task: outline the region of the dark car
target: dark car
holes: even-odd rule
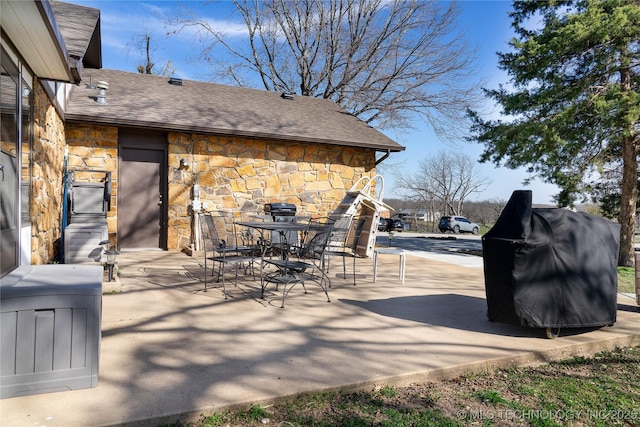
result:
[[[443,216],[440,220],[438,226],[439,230],[444,233],[448,231],[451,231],[456,234],[464,232],[472,233],[474,235],[478,233],[479,229],[479,225],[470,221],[466,218],[461,216]]]
[[[397,231],[401,232],[405,230],[405,225],[402,221],[398,219],[388,218],[380,218],[378,228],[379,231],[383,231],[388,232],[393,231]]]

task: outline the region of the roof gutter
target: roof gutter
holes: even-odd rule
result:
[[[375,165],[376,166],[385,160],[390,156],[391,151],[392,150],[388,149],[386,150],[386,154],[381,157],[380,159],[376,160]]]

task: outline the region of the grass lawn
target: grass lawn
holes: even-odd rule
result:
[[[618,267],[618,292],[625,293],[635,293],[635,267]]]
[[[590,358],[576,357],[535,367],[504,369],[483,374],[469,374],[449,380],[416,384],[405,387],[380,386],[372,390],[354,393],[335,392],[311,394],[288,400],[284,403],[265,407],[253,406],[247,410],[206,414],[197,424],[174,424],[173,427],[184,426],[212,427],[223,426],[344,426],[348,427],[373,426],[465,426],[469,425],[492,426],[636,426],[640,424],[640,346],[600,353]]]

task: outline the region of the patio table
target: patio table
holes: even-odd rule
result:
[[[284,261],[288,258],[290,245],[289,240],[290,234],[308,230],[309,225],[305,223],[278,221],[239,221],[235,224],[245,227],[258,230],[261,235],[260,243],[259,244],[261,257],[260,272],[262,287],[264,292],[264,276],[263,272],[265,261],[265,254],[271,246],[271,238],[265,238],[264,233],[266,231],[273,233],[278,233],[280,237],[279,243],[282,245],[281,256]]]
[[[280,234],[281,240],[285,246],[289,245],[288,238],[291,232],[295,232],[306,231],[310,229],[310,225],[307,223],[291,222],[269,221],[239,221],[235,224],[249,228],[257,229],[264,238],[263,232],[266,231],[276,232]],[[284,250],[283,253],[283,258],[288,256],[288,251]],[[320,229],[324,227],[311,226],[311,230],[316,228]],[[339,230],[338,228],[334,228],[334,230]]]
[[[307,229],[309,225],[305,223],[294,222],[274,221],[237,221],[236,224],[250,228],[254,228],[260,230],[276,231],[281,233],[285,233],[289,231],[303,231]]]
[[[258,230],[261,234],[264,242],[268,239],[264,239],[264,231],[277,232],[280,236],[280,240],[287,248],[289,237],[291,232],[296,232],[305,231],[308,229],[309,225],[305,223],[294,222],[266,221],[239,221],[235,224],[245,227]],[[288,256],[288,251],[283,249],[282,254],[283,258]],[[264,256],[264,249],[262,254]]]
[[[283,262],[272,262],[278,269],[278,271],[265,274],[263,266],[267,262],[264,258],[268,247],[265,244],[261,245],[261,266],[260,270],[262,294],[264,297],[264,291],[267,283],[275,283],[277,290],[277,285],[281,284],[285,285],[285,289],[283,289],[283,302],[282,307],[284,307],[284,299],[286,291],[286,286],[292,283],[300,281],[298,277],[302,272],[288,267],[289,248],[288,237],[293,232],[308,231],[312,230],[319,231],[326,229],[327,225],[310,225],[309,223],[270,221],[239,221],[235,223],[241,226],[258,230],[262,234],[266,231],[279,233],[280,241],[284,244],[282,252],[282,257],[285,267],[282,267]],[[328,280],[323,270],[320,274]],[[327,290],[321,285],[325,293],[328,296]],[[261,239],[266,242],[265,238]]]

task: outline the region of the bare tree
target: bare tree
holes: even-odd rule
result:
[[[160,67],[162,71],[157,71],[156,65],[153,59],[153,53],[156,49],[151,33],[145,30],[145,33],[133,37],[131,42],[128,46],[128,49],[137,51],[141,56],[142,63],[139,63],[136,68],[139,74],[151,74],[163,76],[168,76],[174,74],[176,70],[170,59]]]
[[[491,200],[467,202],[465,206],[465,215],[475,222],[485,225],[491,225],[495,223],[499,217],[507,202],[507,201],[497,198]]]
[[[441,206],[443,214],[462,215],[465,201],[472,194],[484,191],[491,182],[480,175],[470,157],[462,153],[455,153],[448,151],[442,151],[430,157],[425,158],[420,164],[417,172],[410,174],[396,174],[396,186],[408,190],[414,199],[426,202],[433,201]]]
[[[475,71],[476,49],[469,46],[463,34],[456,26],[458,11],[455,2],[437,2],[417,0],[233,0],[246,29],[246,37],[241,44],[210,22],[193,14],[178,18],[171,23],[180,31],[186,28],[196,29],[203,44],[201,55],[204,59],[218,65],[218,76],[226,78],[241,86],[262,86],[266,89],[331,99],[362,120],[378,127],[407,126],[416,115],[423,118],[442,138],[458,138],[466,107],[480,101],[479,82]],[[218,60],[225,55],[232,62]]]

